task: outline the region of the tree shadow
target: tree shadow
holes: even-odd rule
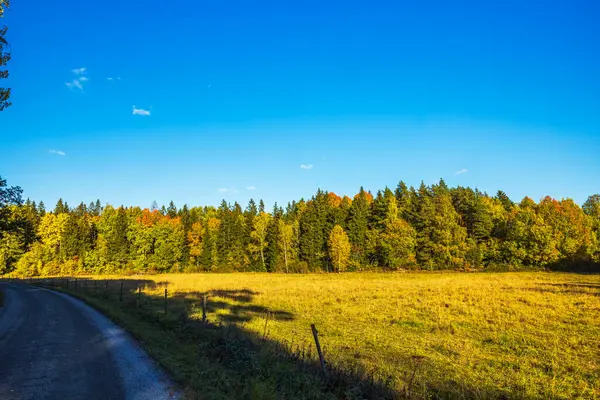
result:
[[[294,344],[294,337],[281,341],[269,337],[268,324],[272,321],[293,322],[297,317],[292,313],[258,304],[256,298],[260,293],[249,289],[196,291],[169,293],[169,284],[130,277],[122,280],[98,280],[77,278],[45,279],[30,282],[69,292],[84,299],[131,332],[185,390],[187,397],[207,399],[418,399],[484,398],[488,399],[533,398],[524,388],[503,389],[491,386],[477,387],[467,382],[455,380],[451,365],[442,365],[427,357],[402,354],[397,356],[397,364],[402,366],[402,371],[386,378],[367,369],[358,356],[354,363],[341,366],[326,364],[326,374],[322,371],[314,345]],[[257,320],[265,323],[264,332],[253,331],[245,327],[246,323]],[[569,288],[597,289],[600,285],[574,282]],[[203,309],[207,316],[207,321],[202,320]]]
[[[314,346],[294,345],[294,338],[283,342],[269,338],[267,326],[271,321],[293,321],[296,317],[290,312],[269,308],[255,303],[256,292],[249,289],[178,292],[169,295],[168,285],[143,279],[101,280],[78,278],[45,278],[28,280],[25,282],[69,292],[85,300],[110,316],[130,331],[173,376],[175,380],[186,388],[190,398],[280,399],[285,398],[328,399],[332,398],[357,399],[397,399],[401,395],[385,382],[378,381],[358,363],[354,369],[342,368],[327,364],[325,374],[321,369]],[[244,324],[256,319],[265,320],[265,331],[260,333],[244,328]],[[208,317],[205,322],[201,317],[203,308]]]
[[[568,272],[582,274],[600,274],[600,263],[591,260],[585,259],[579,260],[575,260],[568,258],[566,258],[550,264],[546,268],[551,271],[562,272]]]
[[[564,294],[585,295],[600,296],[600,284],[585,282],[587,283],[575,282],[567,282],[565,283],[539,283],[540,287],[528,288],[524,288],[524,290],[533,291],[543,293]]]

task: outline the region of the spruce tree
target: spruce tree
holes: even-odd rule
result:
[[[171,218],[175,218],[177,215],[177,209],[173,201],[171,200],[166,211],[166,215]]]
[[[63,201],[60,197],[54,209],[54,214],[58,215],[59,214],[64,213],[68,213],[69,212],[69,208],[67,203]]]
[[[39,218],[43,217],[46,213],[45,205],[43,201],[40,201],[38,205],[38,215],[41,217]]]
[[[349,210],[347,226],[348,230],[348,235],[352,246],[351,257],[351,263],[360,266],[365,265],[367,261],[367,236],[370,213],[370,208],[367,195],[362,186],[359,192],[355,197]]]

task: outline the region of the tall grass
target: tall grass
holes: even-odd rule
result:
[[[126,306],[121,306],[116,298],[84,295],[131,330],[168,369],[186,386],[191,397],[213,398],[356,398],[388,396],[390,392],[370,390],[370,378],[396,393],[397,397],[426,398],[600,398],[600,276],[553,273],[505,273],[501,274],[429,273],[400,274],[350,273],[303,275],[258,274],[175,274],[128,277],[110,276],[113,281],[126,280]],[[328,366],[337,371],[347,371],[348,375],[335,382],[318,380],[313,347],[310,323],[317,325]],[[179,318],[197,322],[202,319],[201,297],[208,293],[209,322],[228,330],[223,334],[195,325],[176,325]],[[169,315],[162,315],[164,287],[168,290]],[[141,305],[137,304],[137,286],[142,287]],[[110,287],[114,293],[120,282],[112,282]],[[155,315],[155,320],[139,317],[143,315]],[[194,334],[182,335],[178,330],[184,329]],[[310,374],[298,374],[298,368]]]

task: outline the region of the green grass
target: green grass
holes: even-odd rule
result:
[[[84,295],[81,281],[77,293],[131,331],[184,388],[189,398],[360,398],[393,397],[385,388],[395,391],[397,397],[428,398],[584,398],[600,398],[600,275],[540,273],[426,273],[392,274],[365,273],[297,275],[269,274],[175,274],[128,277],[110,277],[109,296],[104,295],[105,283],[88,284]],[[318,369],[310,326],[311,322],[317,326],[329,368],[334,370],[329,379],[322,379]],[[209,328],[202,326],[201,296],[209,294]],[[117,299],[121,279],[125,281],[124,304]],[[163,312],[165,284],[169,292],[167,316]],[[136,290],[138,285],[144,288],[138,308]]]

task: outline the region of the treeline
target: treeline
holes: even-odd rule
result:
[[[581,208],[570,199],[558,201],[547,196],[538,203],[527,197],[515,204],[501,190],[494,197],[467,187],[450,188],[442,181],[429,187],[422,183],[417,190],[400,182],[394,191],[387,188],[374,195],[361,189],[352,199],[319,190],[310,200],[293,201],[283,208],[276,204],[271,212],[266,212],[262,199],[257,205],[252,199],[244,209],[239,203],[228,204],[224,200],[219,207],[177,207],[171,202],[168,207],[152,208],[102,206],[100,201],[70,207],[60,199],[51,212],[47,212],[43,204],[21,200],[21,188],[8,186],[0,178],[0,274],[13,273],[24,276],[86,273],[238,271],[298,272],[383,269],[387,270],[410,269],[440,270],[445,269],[499,269],[552,268],[570,270],[593,266],[600,262],[600,195],[592,195]]]

